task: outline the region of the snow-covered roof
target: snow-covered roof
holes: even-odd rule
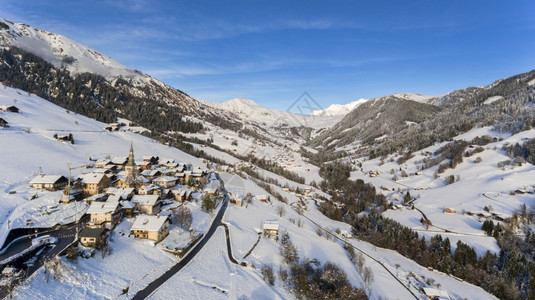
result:
[[[144,176],[155,176],[159,174],[161,172],[158,170],[145,170],[140,173]]]
[[[131,201],[140,205],[155,205],[159,198],[159,195],[134,195]]]
[[[160,189],[160,187],[152,184],[150,185],[145,185],[140,188],[140,190],[150,191],[158,189]]]
[[[171,176],[162,176],[160,177],[159,177],[153,180],[153,181],[158,182],[170,182],[178,180],[178,178]]]
[[[204,192],[208,194],[215,194],[217,191],[217,189],[213,188],[208,188],[204,189]]]
[[[268,199],[267,195],[263,194],[257,194],[259,195],[255,195],[255,199],[260,201],[261,200],[266,200]]]
[[[95,165],[106,165],[112,162],[108,159],[101,159],[97,161],[96,160]]]
[[[441,299],[450,299],[450,298],[447,292],[445,291],[432,288],[428,288],[424,287],[423,290],[426,295],[430,297]]]
[[[123,198],[127,198],[128,196],[129,195],[134,192],[134,188],[129,188],[125,187],[121,188],[115,187],[111,187],[106,190],[106,193],[112,195],[120,195],[122,199]]]
[[[131,228],[131,232],[132,230],[155,231],[159,231],[164,225],[167,220],[168,222],[168,217],[166,216],[161,216],[143,215],[139,215],[136,219],[134,223]]]
[[[108,201],[104,202],[94,202],[92,203],[87,211],[87,214],[106,213],[112,213],[116,210],[119,205],[119,201]]]
[[[133,202],[129,201],[121,201],[120,203],[123,209],[132,209],[136,206],[135,205]]]
[[[113,157],[111,160],[112,163],[117,165],[121,165],[126,163],[128,159],[127,157],[117,156],[118,157]]]
[[[30,183],[31,184],[53,184],[55,183],[62,178],[62,177],[66,179],[64,176],[60,175],[38,175],[38,176],[31,180]]]
[[[266,230],[279,230],[279,222],[275,220],[265,220],[263,224],[263,229]]]
[[[98,184],[103,178],[107,176],[105,174],[101,174],[89,173],[90,174],[81,175],[82,179],[82,182],[86,184]]]

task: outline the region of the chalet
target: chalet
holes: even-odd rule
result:
[[[115,165],[120,168],[124,167],[126,164],[128,160],[128,158],[127,157],[117,156],[118,157],[114,157],[111,159],[111,163]]]
[[[1,107],[0,105],[0,111],[7,112],[18,113],[20,109],[15,106],[2,105]]]
[[[163,176],[153,179],[153,182],[164,188],[169,188],[175,186],[177,183],[178,178],[171,176]]]
[[[279,222],[275,220],[265,220],[262,227],[264,234],[274,236],[278,235],[279,229]]]
[[[132,202],[135,203],[137,211],[141,212],[142,214],[153,215],[158,214],[160,211],[160,206],[161,204],[159,200],[159,195],[136,195],[132,198]]]
[[[63,142],[69,142],[71,140],[69,136],[67,135],[58,135],[57,138],[58,141]]]
[[[176,190],[172,190],[171,193],[174,199],[180,202],[181,202],[192,199],[191,198],[191,191],[186,189],[180,189]]]
[[[104,174],[98,174],[91,173],[83,175],[82,180],[82,190],[84,194],[89,195],[93,195],[103,193],[104,189],[108,187],[110,183],[110,179]]]
[[[0,127],[5,128],[9,127],[8,122],[1,118],[0,119]]]
[[[230,202],[236,204],[238,206],[242,206],[243,204],[243,198],[242,196],[237,194],[231,193],[230,198]]]
[[[131,234],[132,234],[137,238],[155,240],[153,241],[159,242],[165,238],[169,233],[169,226],[170,222],[167,216],[163,216],[139,215],[136,219],[130,230]]]
[[[138,189],[138,194],[141,195],[160,195],[162,194],[162,190],[159,186],[152,184],[148,185],[145,185]]]
[[[151,163],[153,165],[157,165],[159,160],[159,157],[157,156],[146,155],[142,156],[142,158],[143,161]]]
[[[122,216],[121,209],[117,196],[112,196],[105,202],[93,202],[90,206],[86,213],[90,215],[90,222],[96,225],[104,226],[105,228],[110,229],[114,228],[119,221]]]
[[[95,163],[95,167],[98,168],[105,168],[109,165],[112,165],[111,160],[107,159],[100,159],[102,160],[97,160]]]
[[[89,197],[84,198],[83,200],[86,204],[90,205],[94,202],[106,202],[109,196],[108,194],[96,194]]]
[[[446,213],[456,214],[455,213],[457,212],[455,210],[450,208],[447,208],[443,211]]]
[[[207,188],[203,190],[206,195],[213,196],[217,196],[218,194],[218,190],[215,188]]]
[[[43,175],[39,175],[30,181],[30,185],[34,188],[47,190],[52,191],[60,190],[66,187],[68,183],[68,179],[65,177],[61,175],[45,175],[41,174]]]
[[[181,185],[185,184],[186,178],[184,172],[177,172],[176,174],[175,172],[175,177],[177,177],[177,183],[179,184],[183,184]]]
[[[147,161],[143,161],[145,160],[141,161],[138,161],[134,163],[141,168],[143,170],[150,170],[152,167],[152,163]]]
[[[135,189],[133,188],[128,188],[124,187],[124,188],[111,187],[106,190],[106,193],[110,195],[114,195],[119,196],[121,200],[124,200],[131,199],[135,193]]]
[[[145,170],[140,174],[148,179],[153,180],[155,178],[159,177],[161,174],[162,173],[158,170]]]
[[[341,235],[346,238],[351,238],[353,237],[351,233],[347,230],[340,230],[340,235]]]
[[[132,218],[135,207],[135,205],[133,202],[129,201],[120,201],[120,203],[122,210],[123,216],[127,218]]]
[[[268,201],[268,196],[264,194],[258,194],[260,195],[255,195],[255,199],[258,201],[267,203],[269,200]]]
[[[433,300],[438,299],[442,300],[443,299],[451,299],[446,291],[444,291],[432,288],[422,288],[422,289],[424,293],[429,299]]]
[[[145,184],[148,184],[150,181],[146,178],[143,176],[137,176],[135,180],[130,182],[126,180],[126,176],[119,176],[116,181],[115,179],[114,185],[119,188],[138,188]]]
[[[90,247],[94,248],[105,243],[106,237],[106,229],[104,228],[83,228],[78,235],[80,239],[80,244],[85,247]]]

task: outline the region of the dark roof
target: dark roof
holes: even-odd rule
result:
[[[103,234],[106,229],[104,228],[85,228],[80,232],[79,236],[82,237],[92,237],[97,238],[99,237]]]

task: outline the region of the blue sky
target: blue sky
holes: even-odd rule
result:
[[[439,95],[457,89],[490,83],[497,79],[535,69],[535,1],[363,1],[180,1],[118,0],[66,1],[0,0],[0,17],[65,35],[110,56],[125,65],[145,72],[197,98],[219,102],[236,97],[247,97],[267,107],[284,110],[305,91],[323,107],[333,103],[345,103],[361,98],[370,98],[398,92],[412,92],[430,95]]]

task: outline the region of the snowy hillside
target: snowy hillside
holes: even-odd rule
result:
[[[318,116],[342,116],[347,114],[357,107],[363,103],[367,101],[367,99],[361,99],[354,101],[344,105],[338,104],[332,104],[328,107],[326,109],[320,110],[316,110],[312,111],[311,115]]]
[[[86,72],[98,74],[110,79],[121,76],[125,78],[130,78],[139,83],[147,83],[150,77],[138,71],[128,68],[107,56],[100,53],[88,47],[61,35],[34,28],[28,25],[20,23],[14,23],[8,20],[0,19],[1,24],[5,24],[8,28],[0,29],[0,46],[4,47],[9,46],[15,46],[38,55],[50,63],[57,67],[65,67],[70,71],[74,73],[82,73]]]

